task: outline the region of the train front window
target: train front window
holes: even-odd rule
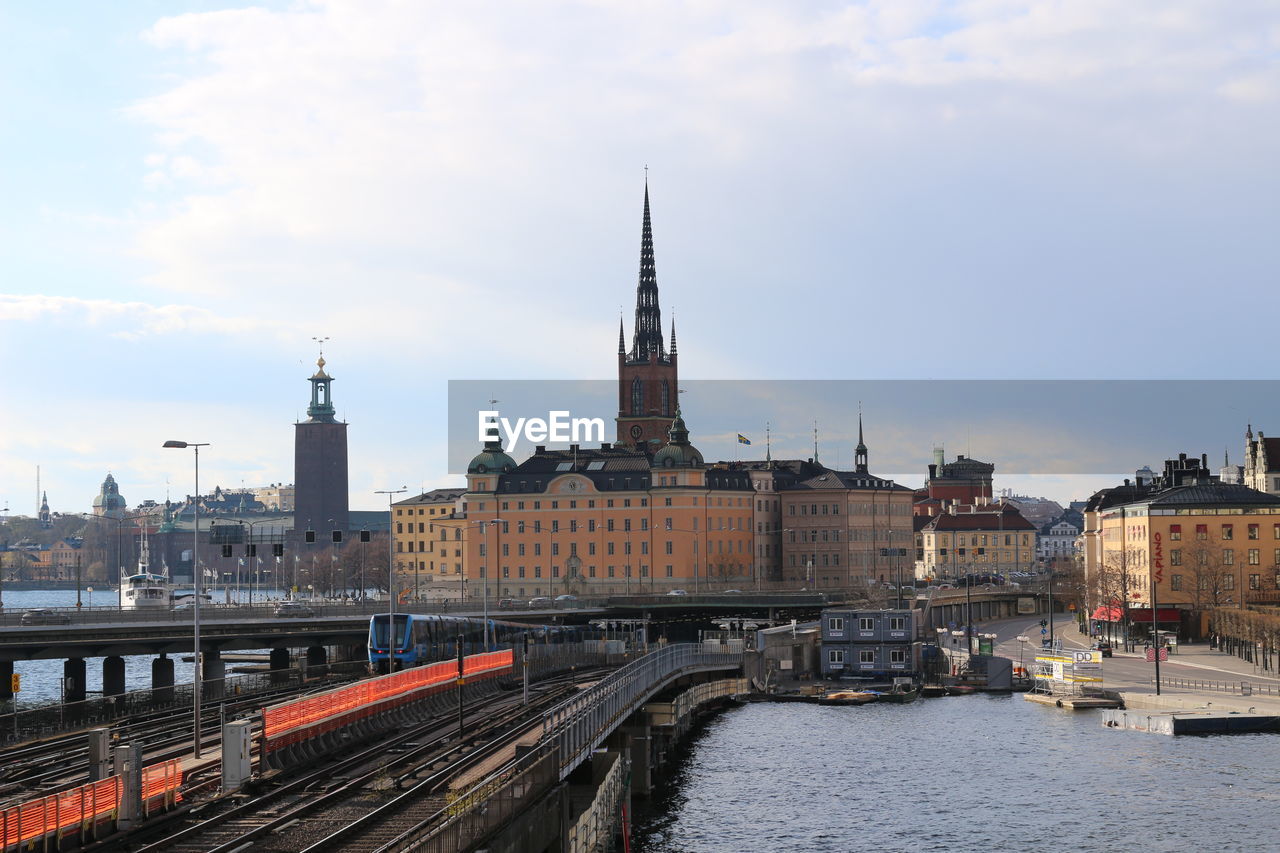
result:
[[[387,634],[388,619],[384,616],[375,619],[373,625],[373,637],[375,647],[380,648],[386,647],[388,643]],[[394,617],[396,621],[396,633],[398,648],[405,648],[405,637],[407,626],[407,617],[398,614]]]

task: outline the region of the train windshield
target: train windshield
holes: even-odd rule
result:
[[[379,615],[373,619],[373,645],[378,648],[386,647],[388,643],[387,635],[388,615]],[[404,648],[406,644],[405,638],[408,620],[407,615],[398,614],[394,616],[396,629],[397,648]]]

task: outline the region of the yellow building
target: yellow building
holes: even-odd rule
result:
[[[1129,608],[1150,609],[1153,590],[1160,606],[1196,611],[1276,598],[1280,565],[1280,498],[1240,485],[1211,482],[1159,490],[1139,500],[1109,506],[1097,512],[1096,550],[1088,566],[1093,601],[1101,605],[1127,603]]]
[[[461,599],[463,591],[466,528],[465,519],[457,517],[465,488],[435,489],[392,505],[392,547],[397,576],[397,596],[406,600]]]
[[[1030,570],[1035,563],[1036,545],[1036,529],[1011,503],[952,505],[922,524],[918,535],[925,576],[940,578],[954,578],[972,574],[992,574]]]

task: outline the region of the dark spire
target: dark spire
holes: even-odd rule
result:
[[[671,355],[677,355],[677,345],[674,309],[673,310],[672,317],[670,351]]]
[[[624,330],[623,319],[620,312],[619,327],[619,331],[618,354],[624,354],[626,353],[625,347]]]
[[[648,188],[646,178],[644,202],[641,255],[632,349],[630,355],[631,361],[646,362],[654,355],[660,360],[666,360],[662,333],[652,234]]]
[[[868,449],[864,442],[864,436],[861,410],[859,410],[859,428],[858,443],[855,449],[855,467],[857,472],[864,474],[868,472]]]

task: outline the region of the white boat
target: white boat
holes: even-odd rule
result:
[[[149,561],[149,549],[144,526],[142,536],[138,568],[134,573],[126,574],[122,572],[119,587],[119,600],[121,609],[168,609],[173,605],[175,585],[171,582],[166,570],[163,574],[152,572]]]

